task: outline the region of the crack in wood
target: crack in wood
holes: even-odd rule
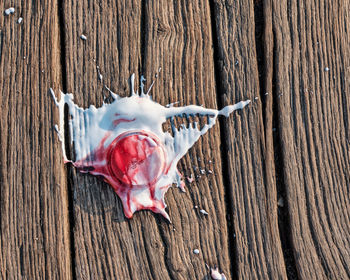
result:
[[[175,279],[175,276],[171,267],[172,265],[168,258],[167,258],[169,247],[167,244],[168,243],[166,239],[167,239],[163,229],[162,230],[161,224],[163,221],[157,217],[156,220],[157,220],[156,222],[160,235],[162,242],[164,246],[164,256],[163,254],[164,259],[164,263],[168,272],[168,273],[171,278],[171,279]],[[148,253],[147,256],[148,258]]]
[[[219,118],[220,131],[221,147],[221,155],[222,175],[225,191],[226,193],[225,198],[225,202],[227,214],[227,220],[228,240],[229,252],[231,260],[231,275],[232,279],[239,279],[237,263],[238,254],[237,249],[237,245],[235,241],[235,232],[233,222],[233,217],[234,213],[231,201],[233,196],[232,190],[230,186],[228,160],[226,156],[229,147],[226,142],[227,137],[226,133],[224,120],[221,118]],[[222,80],[220,67],[219,63],[220,63],[219,49],[217,35],[216,19],[215,16],[216,9],[214,0],[210,0],[209,3],[210,6],[211,28],[213,44],[213,49],[214,73],[216,88],[216,96],[218,107],[222,109],[223,105],[222,97],[223,91],[221,82]]]
[[[274,152],[275,172],[277,192],[278,199],[282,198],[284,203],[283,207],[278,207],[278,222],[280,237],[286,269],[288,279],[299,279],[295,259],[291,234],[290,215],[286,193],[286,187],[284,179],[284,162],[279,131],[280,127],[279,113],[277,104],[278,100],[278,93],[275,92],[274,86],[276,83],[276,67],[274,57],[275,59],[276,45],[276,37],[272,29],[273,42],[274,40],[273,49],[273,61],[272,86],[273,108],[272,107],[273,115],[273,144]]]
[[[266,17],[271,17],[271,1],[254,0],[255,37],[257,57],[257,61],[259,76],[260,92],[260,96],[264,109],[262,110],[265,129],[270,129],[266,115],[268,112],[266,106],[272,106],[272,122],[276,128],[279,122],[278,117],[279,112],[276,107],[277,102],[273,86],[275,82],[275,68],[272,69],[272,78],[266,71],[271,71],[271,69],[267,69],[268,65],[273,65],[275,52],[273,41],[270,37],[274,37],[272,31],[271,19],[266,19]],[[287,275],[288,279],[298,279],[291,238],[287,236],[290,234],[289,212],[287,203],[285,203],[284,207],[278,207],[278,214],[279,236],[281,243]],[[283,160],[280,160],[281,150],[280,138],[278,132],[278,126],[277,131],[273,135],[273,142],[275,143],[273,146],[274,162],[274,169],[277,180],[276,184],[277,190],[277,196],[280,196],[286,201],[283,177]],[[267,99],[273,97],[272,104],[267,104]],[[272,43],[272,56],[270,57],[268,52],[270,51],[271,45]],[[275,198],[278,203],[279,197]],[[271,39],[271,43],[267,41]],[[270,88],[271,92],[267,89]]]
[[[65,168],[67,176],[67,182],[68,204],[68,212],[69,230],[70,228],[69,236],[71,259],[71,272],[73,280],[77,279],[76,274],[76,261],[75,250],[74,231],[74,196],[73,183],[72,185],[73,176],[72,167],[67,165],[66,164]],[[61,72],[63,92],[67,92],[67,80],[66,57],[66,39],[65,20],[64,9],[62,1],[59,1],[57,5],[58,5],[58,17],[59,21],[60,41],[60,50]],[[69,116],[68,107],[66,105],[64,115],[65,129],[64,127],[65,133],[64,137],[65,139],[65,143],[70,143],[69,138],[69,131],[68,122]],[[65,145],[66,153],[72,159],[72,153],[69,145]]]
[[[145,0],[141,0],[141,8],[140,27],[140,49],[141,59],[139,67],[139,77],[145,73],[146,73],[147,69],[145,69],[145,62],[147,53],[146,50],[146,44],[147,36],[146,38],[147,33],[147,29],[146,12],[146,2]]]

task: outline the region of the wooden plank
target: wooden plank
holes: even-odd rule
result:
[[[0,1],[0,93],[1,114],[0,127],[1,132],[0,141],[0,176],[1,180],[0,197],[1,210],[0,215],[0,279],[71,279],[71,269],[67,184],[60,148],[54,128],[58,116],[49,92],[50,87],[58,89],[61,82],[59,28],[57,2],[46,0],[39,3],[28,1],[10,1],[15,9],[14,14],[5,15],[4,10],[11,7],[8,1]],[[23,17],[23,22],[17,23],[19,17]]]
[[[275,99],[278,106],[278,128],[283,166],[283,178],[289,211],[291,241],[294,248],[294,256],[300,279],[349,279],[350,275],[349,263],[350,259],[349,250],[350,246],[349,199],[350,172],[349,117],[350,108],[349,89],[350,54],[349,25],[349,1],[335,1],[316,0],[312,1],[273,1],[273,11],[272,16],[275,47],[274,52]]]
[[[166,222],[161,218],[156,217],[148,211],[136,213],[133,219],[127,220],[124,216],[122,205],[119,199],[110,186],[95,177],[78,173],[72,169],[72,180],[71,184],[74,194],[74,208],[75,274],[77,279],[170,279],[165,257],[165,248],[157,224],[157,218],[161,224]],[[109,95],[100,81],[96,66],[99,66],[104,82],[115,92],[125,97],[130,94],[128,79],[132,73],[138,73],[141,66],[141,58],[140,54],[141,46],[141,1],[65,1],[64,12],[66,31],[66,56],[67,90],[74,93],[75,101],[80,105],[86,107],[92,105],[101,106],[104,97]],[[87,37],[86,42],[80,39],[81,33]]]
[[[260,94],[257,60],[255,44],[255,29],[254,6],[253,1],[214,1],[214,17],[216,29],[217,65],[217,73],[222,103],[226,104],[245,99],[251,99],[252,103],[248,108],[232,116],[230,121],[225,122],[225,134],[228,159],[228,170],[229,180],[232,190],[230,194],[233,211],[233,224],[235,235],[236,278],[241,279],[286,279],[286,273],[278,227],[277,208],[277,194],[274,173],[274,166],[272,134],[272,107],[269,95]],[[269,48],[265,49],[265,62],[269,64]],[[261,98],[266,100],[266,109],[262,108]],[[272,86],[266,83],[265,89],[268,93]],[[263,109],[266,114],[265,123],[263,121]]]
[[[217,265],[230,277],[230,265],[224,195],[221,165],[219,134],[219,126],[216,126],[181,163],[184,174],[203,176],[197,182],[190,186],[185,194],[174,188],[165,197],[173,224],[169,225],[164,219],[148,211],[135,213],[133,219],[125,220],[120,201],[110,187],[94,177],[73,172],[74,208],[75,273],[77,278],[96,278],[101,276],[108,279],[201,279],[209,274],[205,264],[212,266]],[[163,105],[179,100],[181,105],[193,103],[217,108],[213,67],[213,56],[211,42],[210,9],[208,3],[194,5],[188,8],[185,1],[172,6],[166,1],[160,3],[147,1],[141,16],[141,1],[118,1],[111,3],[83,2],[70,1],[65,3],[64,11],[66,30],[66,44],[67,90],[74,93],[75,99],[80,106],[101,105],[105,93],[95,66],[99,66],[105,82],[114,91],[123,96],[129,95],[127,80],[131,73],[141,71],[141,19],[146,28],[142,31],[145,36],[144,43],[144,72],[150,83],[159,67],[163,69],[151,95]],[[215,175],[201,175],[200,169],[210,170]],[[209,212],[209,218],[199,213],[201,206]],[[88,39],[84,42],[78,37],[84,33]],[[192,253],[194,249],[200,249],[198,257]],[[155,13],[158,19],[153,19]]]
[[[166,199],[172,221],[176,231],[172,231],[163,221],[159,226],[167,252],[166,259],[171,279],[203,279],[208,273],[205,263],[212,267],[217,266],[231,279],[231,263],[229,249],[228,227],[226,218],[225,191],[223,181],[220,148],[220,127],[218,122],[206,135],[202,137],[183,159],[180,163],[180,172],[187,177],[192,176],[196,178],[195,182],[186,186],[187,193],[182,193],[176,188],[170,189]],[[175,106],[182,106],[192,104],[202,105],[209,108],[218,108],[214,72],[214,62],[209,1],[174,1],[146,1],[145,8],[145,24],[143,52],[143,68],[149,86],[161,66],[160,78],[156,82],[152,92],[154,99],[163,105],[178,102]],[[199,208],[203,208],[210,213],[206,217],[199,213]],[[200,253],[197,257],[192,253],[195,248],[199,249]],[[179,124],[183,121],[180,117]]]

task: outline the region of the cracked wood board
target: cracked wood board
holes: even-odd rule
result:
[[[14,13],[0,16],[1,80],[1,145],[1,245],[0,266],[3,279],[9,276],[46,278],[189,279],[208,279],[209,275],[204,262],[212,266],[218,265],[228,278],[303,278],[348,278],[349,216],[348,206],[349,164],[349,83],[346,78],[349,74],[349,44],[347,2],[314,1],[291,3],[264,0],[264,51],[258,50],[254,40],[254,28],[261,28],[252,9],[261,1],[220,1],[197,3],[176,2],[173,6],[148,2],[64,3],[61,30],[64,34],[63,74],[61,78],[57,3],[47,2],[37,5],[13,3]],[[57,120],[48,92],[49,87],[65,89],[75,94],[80,105],[101,105],[104,95],[108,95],[101,81],[123,96],[130,94],[127,80],[132,72],[146,74],[149,84],[159,66],[163,68],[153,91],[155,98],[164,104],[173,102],[196,103],[218,107],[240,100],[243,95],[255,101],[247,111],[237,112],[228,121],[224,120],[202,139],[180,165],[186,177],[195,179],[184,195],[174,188],[166,195],[174,225],[165,224],[163,220],[149,212],[140,212],[130,221],[125,221],[120,202],[109,186],[90,176],[77,174],[71,168],[66,178],[58,143],[54,137],[53,125]],[[69,225],[67,178],[69,182],[73,224]],[[259,80],[257,60],[263,52],[262,76]],[[284,199],[284,206],[277,207],[281,194]],[[220,129],[224,151],[220,155]],[[202,207],[210,216],[200,217]],[[71,252],[69,230],[74,244]],[[23,20],[20,25],[16,22],[20,16]],[[206,175],[201,173],[209,165]],[[213,23],[215,32],[210,34]],[[277,216],[280,220],[278,231]]]
[[[260,93],[257,59],[255,47],[254,6],[252,1],[245,2],[241,1],[229,4],[223,1],[216,1],[214,5],[214,19],[216,23],[217,72],[222,93],[221,102],[225,105],[229,100],[236,99],[246,96],[253,101],[249,110],[240,112],[232,122],[225,122],[224,130],[226,141],[226,146],[228,158],[228,178],[231,190],[229,194],[232,207],[233,219],[233,229],[236,237],[234,246],[235,260],[235,276],[239,279],[286,279],[286,273],[278,227],[277,210],[277,192],[274,177],[274,164],[271,146],[272,139],[271,132],[265,129],[272,129],[271,122],[268,118],[265,127],[263,116],[263,107],[261,101],[263,97]]]
[[[272,26],[274,37],[274,59],[275,99],[277,104],[278,128],[281,150],[280,158],[283,170],[281,180],[284,185],[288,210],[290,242],[293,249],[298,275],[303,279],[348,279],[350,275],[349,265],[350,261],[349,249],[350,245],[349,200],[350,171],[349,118],[350,107],[349,90],[350,44],[348,28],[350,24],[348,9],[349,1],[314,1],[297,2],[273,1]]]
[[[27,279],[71,279],[72,274],[69,230],[67,180],[62,157],[53,126],[57,119],[57,114],[49,97],[49,87],[61,88],[60,49],[57,1],[42,1],[36,4],[26,1],[11,1],[15,12],[6,16],[4,10],[8,8],[2,0],[0,7],[0,98],[1,105],[0,170],[1,183],[0,198],[0,279],[22,278]],[[20,25],[17,21],[20,15],[23,19]]]
[[[107,278],[128,279],[200,279],[210,274],[204,263],[214,266],[218,265],[227,275],[231,274],[228,247],[227,225],[221,167],[219,135],[219,126],[215,126],[209,134],[209,138],[202,139],[181,164],[184,175],[194,173],[193,164],[198,167],[196,172],[200,175],[200,169],[209,168],[213,175],[207,176],[202,175],[196,184],[187,184],[187,193],[182,193],[176,188],[171,189],[165,197],[173,224],[169,225],[163,218],[146,211],[136,212],[132,220],[125,220],[120,202],[116,195],[109,186],[92,177],[71,172],[72,179],[71,183],[74,193],[74,231],[76,275],[79,278],[101,275]],[[97,76],[96,65],[100,67],[104,82],[116,92],[124,96],[129,94],[127,80],[132,72],[140,73],[143,68],[149,85],[160,67],[163,68],[151,94],[158,102],[165,104],[180,101],[184,104],[197,103],[216,108],[216,93],[213,69],[213,52],[211,42],[210,7],[206,1],[203,7],[194,4],[193,12],[183,3],[175,6],[164,3],[160,5],[153,4],[141,6],[141,1],[127,2],[118,1],[111,5],[93,3],[89,5],[84,2],[77,4],[65,3],[64,12],[67,27],[65,40],[66,50],[67,92],[73,92],[79,105],[86,106],[91,104],[100,105],[103,99],[103,94],[107,94]],[[200,205],[210,212],[209,217],[203,216],[195,206]],[[148,27],[143,31],[144,47],[141,38],[141,23]],[[201,255],[193,255],[193,249],[200,248]],[[153,22],[152,13],[158,14],[158,20]],[[81,34],[87,37],[85,41],[80,39]],[[201,44],[201,38],[208,38],[205,42]],[[120,265],[112,265],[117,260]]]
[[[169,276],[173,279],[203,279],[209,272],[205,264],[212,267],[217,266],[230,278],[231,270],[231,262],[229,250],[229,239],[227,228],[225,197],[225,188],[223,183],[220,147],[220,127],[218,122],[193,147],[180,163],[180,169],[187,177],[193,175],[196,179],[194,183],[186,185],[186,194],[179,193],[175,188],[170,189],[166,197],[171,218],[177,231],[170,231],[165,223],[161,223],[159,227],[167,252],[166,258],[169,265]],[[161,66],[160,79],[154,85],[153,94],[154,98],[164,104],[180,101],[179,106],[190,104],[197,104],[209,108],[218,108],[214,72],[214,58],[211,29],[210,8],[208,1],[179,1],[174,5],[168,2],[148,1],[145,6],[145,22],[146,26],[144,44],[143,69],[149,82],[153,79],[152,74]],[[210,213],[205,217],[199,210],[203,207]],[[195,256],[192,252],[199,247],[200,254]],[[184,119],[177,119],[178,123],[183,123]]]

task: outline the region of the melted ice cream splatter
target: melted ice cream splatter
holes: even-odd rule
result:
[[[184,189],[184,184],[181,179],[181,175],[177,170],[177,163],[203,134],[205,134],[214,124],[219,114],[227,117],[235,110],[244,108],[251,100],[242,101],[234,105],[226,106],[222,110],[208,109],[200,106],[192,105],[181,107],[165,107],[153,101],[149,95],[144,93],[143,76],[141,80],[141,95],[134,91],[134,74],[131,78],[132,96],[123,98],[111,92],[114,102],[106,104],[99,108],[92,105],[86,110],[78,106],[73,102],[73,95],[61,93],[59,101],[51,89],[54,100],[59,109],[60,120],[59,125],[55,127],[62,145],[62,150],[65,163],[70,162],[81,171],[95,175],[102,175],[105,181],[109,183],[121,199],[126,217],[131,218],[134,212],[143,209],[148,209],[161,214],[168,219],[170,218],[165,210],[164,196],[170,186],[175,182],[179,188]],[[187,127],[183,126],[179,129],[172,125],[173,135],[163,131],[162,124],[167,120],[184,114],[208,116],[208,123],[201,128],[196,122]],[[65,152],[64,108],[67,104],[71,118],[69,122],[69,133],[73,143],[76,157],[75,161],[69,160]]]

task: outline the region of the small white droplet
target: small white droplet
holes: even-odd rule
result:
[[[83,40],[86,41],[87,39],[87,37],[83,34],[79,37]]]
[[[226,278],[224,274],[219,272],[219,270],[217,268],[213,269],[215,268],[211,268],[211,275],[212,279],[217,280],[226,280]]]
[[[328,67],[325,67],[324,69],[327,73],[330,69]]]
[[[255,97],[255,100],[258,100],[258,97]]]
[[[205,174],[205,170],[203,169],[201,169],[200,172],[203,176]]]
[[[202,213],[204,215],[209,215],[209,214],[206,210],[202,209],[201,208],[200,213]]]
[[[15,10],[15,8],[13,7],[11,7],[5,10],[5,15],[7,15],[7,16],[11,14],[14,14]]]
[[[18,24],[21,24],[23,20],[22,16],[21,18],[20,16],[17,21]]]
[[[267,91],[265,94],[265,96],[269,94]]]
[[[198,249],[194,249],[193,252],[195,254],[199,254],[199,250]]]

